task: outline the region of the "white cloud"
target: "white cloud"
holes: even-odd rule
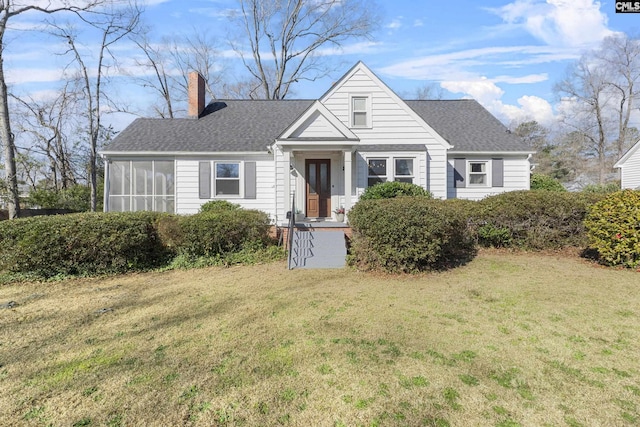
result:
[[[424,25],[424,24],[423,20],[419,19],[415,19],[413,25],[415,27],[423,27]]]
[[[201,8],[193,8],[189,9],[189,12],[197,15],[206,16],[218,19],[228,19],[239,15],[240,11],[236,9],[227,8],[225,9],[221,8],[207,7]]]
[[[17,68],[12,68],[5,71],[7,78],[7,84],[19,84],[26,83],[43,82],[47,83],[60,81],[63,77],[63,72],[59,69]]]
[[[506,24],[511,26],[520,27],[538,39],[550,46],[583,48],[592,46],[598,43],[607,36],[614,33],[607,28],[608,20],[606,14],[600,11],[601,3],[593,0],[517,0],[502,7],[488,10],[501,17]]]
[[[543,73],[539,74],[532,74],[518,77],[510,76],[498,76],[492,79],[493,81],[502,83],[515,84],[531,84],[543,82],[548,81],[549,77],[547,73]]]
[[[400,15],[400,17],[394,19],[388,24],[384,27],[392,30],[394,30],[398,29],[402,27],[402,19],[403,19]]]
[[[505,123],[518,122],[529,120],[535,120],[541,123],[546,124],[550,123],[554,118],[552,106],[545,100],[536,96],[523,96],[517,100],[519,106],[505,104],[501,99],[505,92],[492,81],[486,78],[477,79],[477,80],[465,81],[446,81],[441,83],[442,87],[451,92],[456,93],[462,93],[475,99],[481,104]]]
[[[501,99],[505,92],[491,80],[484,77],[475,80],[461,81],[442,81],[441,86],[445,89],[454,93],[461,93],[467,96],[470,96],[476,100],[504,123],[509,124],[513,122],[521,122],[531,120],[535,120],[544,125],[550,124],[554,119],[553,108],[549,102],[537,96],[523,96],[517,100],[519,106],[505,104]]]
[[[407,60],[385,67],[379,70],[384,74],[396,77],[418,80],[464,80],[477,79],[479,74],[473,70],[488,66],[515,69],[527,65],[544,63],[561,60],[576,59],[580,54],[573,49],[566,49],[559,52],[544,46],[507,46],[503,47],[492,47],[472,49],[433,55]],[[502,76],[492,79],[497,81],[514,84],[519,83],[536,83],[548,80],[548,75],[544,73],[521,76]]]

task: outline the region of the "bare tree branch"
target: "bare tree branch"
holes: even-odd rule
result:
[[[240,42],[240,38],[231,41],[232,46],[241,57],[244,65],[255,83],[252,93],[255,97],[270,99],[284,99],[290,91],[293,84],[301,80],[314,80],[331,72],[321,60],[321,48],[340,48],[346,40],[370,37],[377,24],[376,4],[372,1],[356,0],[240,0],[240,14],[234,19],[243,30],[248,46]]]
[[[14,137],[11,128],[11,122],[8,104],[8,94],[3,62],[4,44],[4,39],[9,21],[13,18],[26,12],[35,11],[47,14],[52,14],[64,11],[72,12],[79,16],[84,12],[95,9],[110,2],[110,0],[88,0],[83,2],[63,0],[59,2],[60,6],[53,7],[50,1],[46,7],[33,2],[29,3],[4,0],[0,3],[0,139],[4,146],[5,176],[8,192],[6,199],[10,219],[17,218],[20,210],[20,204],[15,156],[16,152]]]

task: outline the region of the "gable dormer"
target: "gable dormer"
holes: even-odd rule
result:
[[[320,98],[320,102],[346,127],[360,138],[367,137],[378,140],[382,143],[392,143],[392,135],[400,131],[405,134],[410,133],[414,135],[416,139],[442,146],[445,150],[453,147],[427,123],[368,68],[361,60],[354,66],[341,78]]]
[[[281,134],[277,141],[284,141],[288,140],[292,141],[309,140],[343,141],[358,141],[357,136],[323,105],[323,104],[316,100],[304,113]]]

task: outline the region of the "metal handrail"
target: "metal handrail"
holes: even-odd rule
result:
[[[294,191],[292,199],[291,211],[289,220],[288,235],[288,269],[290,270],[293,268],[292,263],[292,255],[293,239],[295,224],[296,209],[295,202],[295,193]]]

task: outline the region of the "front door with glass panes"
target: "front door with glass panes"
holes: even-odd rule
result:
[[[307,159],[305,168],[306,172],[306,209],[305,216],[313,218],[331,217],[331,198],[330,159]]]

